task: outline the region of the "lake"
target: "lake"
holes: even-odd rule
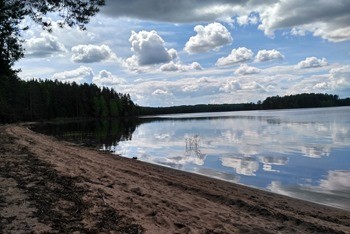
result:
[[[54,135],[60,138],[77,142],[127,157],[137,157],[139,160],[237,183],[301,199],[345,209],[350,211],[350,107],[336,107],[329,108],[227,112],[167,115],[133,120],[92,122],[80,122],[60,124],[48,124],[35,127],[37,131]]]

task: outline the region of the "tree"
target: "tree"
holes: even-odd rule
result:
[[[81,29],[85,29],[85,25],[89,22],[89,19],[97,13],[102,5],[104,5],[105,0],[25,0],[0,0],[0,72],[5,73],[12,71],[11,68],[15,61],[16,61],[23,57],[23,49],[22,45],[23,41],[20,36],[21,31],[28,29],[27,25],[23,27],[19,25],[25,17],[30,17],[33,21],[42,26],[44,30],[51,32],[52,30],[52,23],[44,17],[46,15],[51,12],[56,12],[62,20],[58,22],[59,27],[67,26],[71,27],[75,25],[79,26]]]
[[[21,8],[21,4],[16,4],[12,1],[0,0],[0,70],[2,74],[7,74],[11,71],[11,67],[16,60],[20,59],[23,55],[23,51],[20,38],[20,30],[19,25],[24,17],[23,11]]]

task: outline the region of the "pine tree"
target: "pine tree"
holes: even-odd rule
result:
[[[104,0],[25,0],[0,0],[0,73],[2,74],[10,72],[15,61],[19,60],[24,54],[22,45],[23,41],[20,36],[22,30],[28,30],[28,26],[22,27],[19,25],[25,17],[30,17],[33,21],[42,26],[43,29],[52,32],[52,22],[48,21],[44,16],[51,12],[56,12],[63,19],[58,23],[61,28],[66,25],[70,27],[77,25],[82,29],[84,29],[90,18],[96,14],[101,6],[104,5]]]

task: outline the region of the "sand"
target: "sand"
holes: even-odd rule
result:
[[[58,140],[52,137],[36,133],[23,126],[17,125],[0,126],[0,233],[89,233],[257,233],[350,233],[350,212],[343,210],[299,200],[211,178],[167,168],[117,156]]]

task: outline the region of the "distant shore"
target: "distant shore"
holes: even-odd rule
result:
[[[93,150],[37,133],[18,125],[0,125],[0,228],[4,233],[13,232],[56,232],[67,233],[76,232],[131,233],[350,233],[350,212],[304,201],[198,175],[166,168]]]

